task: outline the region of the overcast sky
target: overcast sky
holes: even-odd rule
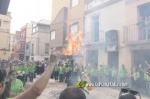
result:
[[[13,31],[18,30],[27,23],[31,22],[32,21],[38,21],[42,19],[45,19],[50,20],[51,18],[52,2],[52,0],[11,0],[8,11],[11,12],[12,19],[11,23],[12,21],[11,26],[11,32],[15,32]]]

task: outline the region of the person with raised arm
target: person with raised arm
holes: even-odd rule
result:
[[[50,57],[50,61],[49,65],[45,71],[41,76],[38,80],[37,78],[37,81],[34,83],[33,84],[30,89],[29,89],[18,96],[11,99],[35,99],[39,96],[40,96],[43,91],[44,90],[46,86],[53,71],[53,69],[56,63],[57,58],[56,57],[53,53]],[[3,92],[5,88],[5,83],[4,81],[6,78],[6,76],[4,75],[2,79],[4,80],[1,81],[0,82],[0,97]],[[3,76],[3,74],[6,74],[2,72],[1,74],[0,72],[0,78],[2,73]]]

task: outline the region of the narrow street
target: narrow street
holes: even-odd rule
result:
[[[54,81],[55,80],[50,79],[48,84],[44,91],[43,92],[37,99],[60,99],[58,98],[59,96],[59,95],[63,89],[64,90],[66,87],[66,83],[62,83]],[[118,99],[119,94],[119,90],[114,89],[110,88],[105,88],[106,87],[102,88],[94,88],[94,90],[90,91],[89,94],[86,94],[87,98],[88,99]],[[26,90],[32,85],[32,83],[28,82],[25,87],[25,91]],[[147,98],[143,96],[142,95],[142,99],[150,99],[148,98]],[[37,79],[39,77],[38,75]],[[34,82],[36,80],[35,78]],[[139,99],[138,97],[137,99]]]

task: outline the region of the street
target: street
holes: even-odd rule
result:
[[[50,79],[48,84],[44,91],[43,92],[37,99],[58,99],[59,95],[63,89],[64,90],[66,87],[66,83],[62,83],[55,81],[51,79]],[[102,87],[104,88],[100,88],[96,87],[98,88],[94,88],[94,90],[90,91],[89,94],[86,94],[87,98],[88,99],[118,99],[119,94],[119,90],[114,89],[110,88]],[[26,90],[33,84],[29,82],[28,82],[25,87],[25,91]],[[142,95],[142,99],[150,99],[148,98],[147,98],[143,96]],[[39,77],[38,75],[37,79]],[[36,80],[35,78],[34,82]],[[139,99],[138,97],[137,99]]]

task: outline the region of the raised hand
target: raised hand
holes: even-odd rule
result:
[[[150,77],[150,69],[149,67],[146,71],[148,72],[146,72],[149,77]]]

